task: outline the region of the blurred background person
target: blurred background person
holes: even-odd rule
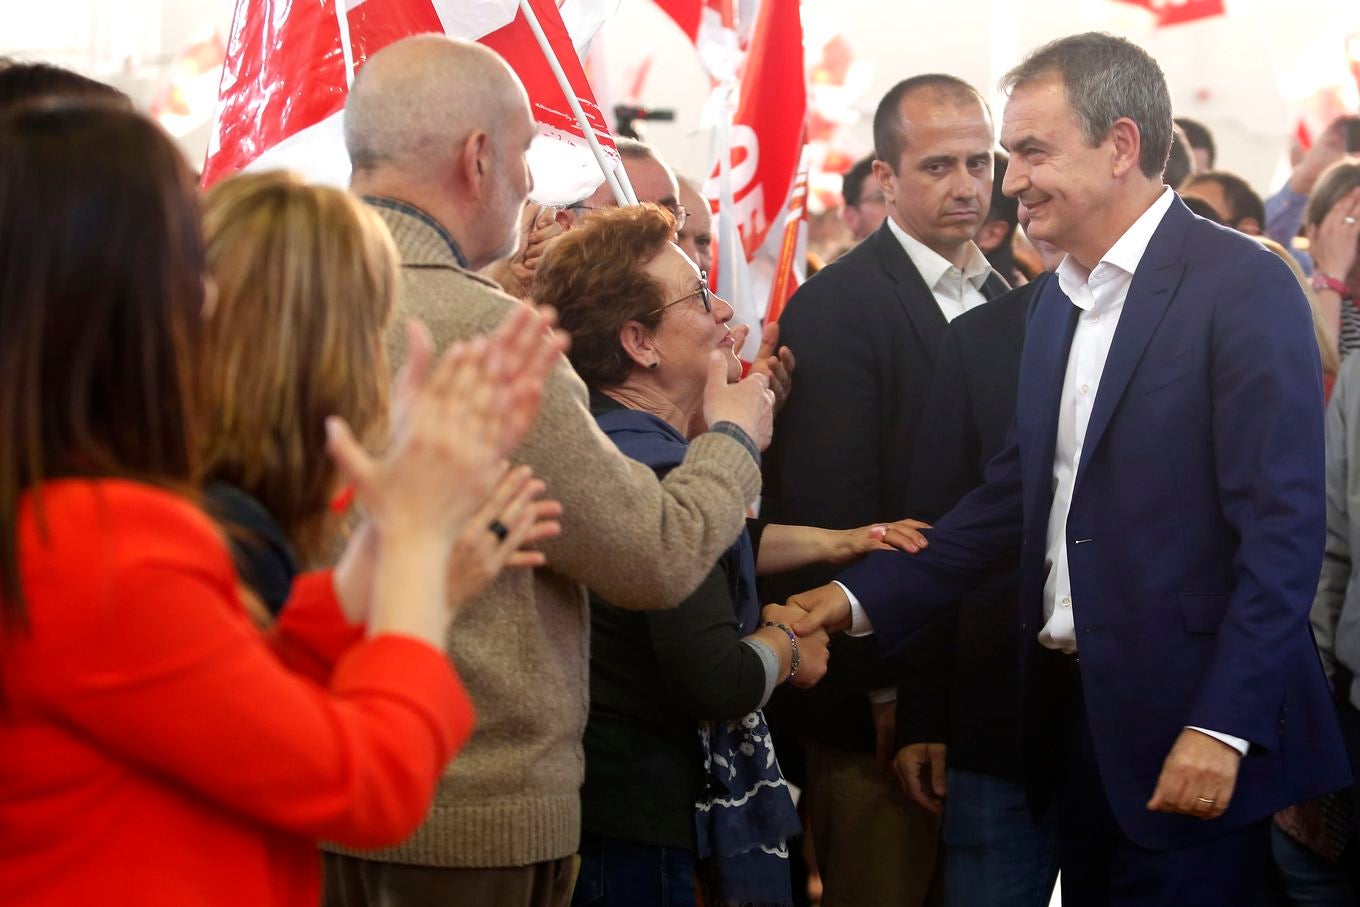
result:
[[[1005,195],[1001,188],[1009,157],[1002,151],[995,151],[994,156],[994,174],[991,199],[987,219],[974,237],[974,241],[987,259],[993,270],[1004,278],[1009,285],[1018,286],[1026,281],[1023,275],[1018,269],[1015,260],[1014,241],[1018,223],[1018,201]]]
[[[1360,137],[1360,116],[1346,115],[1337,118],[1322,131],[1307,150],[1297,154],[1297,160],[1287,181],[1265,201],[1266,214],[1265,233],[1292,252],[1309,275],[1313,273],[1313,261],[1306,248],[1300,249],[1296,241],[1309,223],[1308,213],[1311,207],[1311,198],[1321,176],[1335,164],[1349,159],[1353,164],[1360,160],[1360,145],[1351,140]]]
[[[1211,171],[1215,168],[1217,156],[1216,144],[1212,134],[1208,127],[1198,120],[1183,116],[1174,118],[1174,126],[1185,139],[1191,151],[1195,172]]]
[[[852,245],[861,242],[878,230],[888,215],[884,193],[873,171],[874,156],[870,154],[858,160],[842,177],[842,192],[843,204],[841,216],[852,237]]]
[[[687,215],[684,226],[678,231],[678,245],[698,266],[702,272],[712,274],[714,250],[712,228],[712,210],[708,201],[700,191],[698,183],[681,175],[678,179],[680,205],[685,208]]]
[[[1163,177],[1165,184],[1178,191],[1188,178],[1196,172],[1196,167],[1193,153],[1188,141],[1178,127],[1173,127],[1172,140]]]
[[[1299,263],[1312,274],[1312,284],[1329,333],[1338,338],[1340,355],[1343,360],[1360,345],[1360,312],[1355,305],[1360,293],[1360,199],[1360,161],[1343,160],[1330,167],[1315,184],[1304,213],[1304,230],[1308,243],[1307,264]]]
[[[1221,223],[1246,234],[1259,237],[1263,235],[1265,220],[1265,209],[1263,200],[1245,180],[1235,174],[1222,171],[1203,171],[1191,175],[1180,188],[1181,198],[1188,203],[1191,198],[1198,198],[1212,207]]]

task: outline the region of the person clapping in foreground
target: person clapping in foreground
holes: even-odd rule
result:
[[[536,415],[543,377],[562,346],[530,308],[516,312],[488,339],[456,346],[432,368],[428,338],[414,330],[411,363],[398,389],[391,444],[379,460],[367,455],[342,419],[328,420],[329,448],[369,519],[335,571],[301,576],[269,637],[261,636],[245,613],[224,539],[196,504],[200,426],[191,391],[201,367],[203,320],[211,307],[193,178],[169,138],[148,120],[127,110],[65,103],[17,108],[0,119],[0,387],[0,422],[9,441],[0,455],[0,903],[307,905],[318,900],[320,875],[315,842],[322,837],[368,848],[400,840],[425,816],[439,772],[472,732],[472,707],[441,649],[453,614],[444,594],[450,552],[505,470],[504,459]]]

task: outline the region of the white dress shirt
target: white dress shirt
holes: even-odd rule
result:
[[[973,241],[967,243],[967,258],[962,270],[918,240],[906,233],[890,216],[887,223],[930,290],[947,322],[964,312],[988,301],[980,290],[991,272],[990,264]]]
[[[1081,311],[1071,344],[1060,403],[1053,475],[1054,494],[1048,524],[1045,566],[1047,573],[1043,594],[1044,624],[1037,637],[1040,645],[1072,654],[1077,653],[1073,597],[1067,552],[1069,540],[1066,526],[1088,425],[1106,361],[1135,272],[1155,232],[1171,205],[1175,194],[1168,187],[1088,272],[1069,254],[1057,268],[1057,278],[1064,295]],[[852,619],[851,636],[873,632],[866,615],[851,592],[838,582],[851,604]],[[1246,754],[1249,742],[1237,737],[1194,727]]]

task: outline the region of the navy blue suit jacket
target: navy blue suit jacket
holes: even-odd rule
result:
[[[1107,797],[1124,833],[1139,846],[1162,849],[1193,843],[1346,784],[1349,772],[1308,621],[1324,545],[1323,408],[1319,359],[1307,304],[1293,275],[1277,257],[1245,237],[1196,217],[1177,198],[1157,229],[1135,273],[1103,373],[1085,439],[1066,530],[1085,708]],[[876,552],[840,576],[864,607],[883,646],[892,651],[999,559],[1019,556],[1021,631],[1032,641],[1043,625],[1042,598],[1059,403],[1078,310],[1051,280],[1034,303],[1021,365],[1016,419],[1005,447],[987,467],[986,482],[937,523],[926,552]],[[1147,811],[1165,757],[1184,726],[1205,727],[1251,741],[1228,812],[1213,822]],[[1032,804],[1042,808],[1058,765],[1051,741],[1035,731],[1045,720],[1037,642],[1021,647],[1026,697],[1022,735]]]

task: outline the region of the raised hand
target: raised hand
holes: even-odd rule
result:
[[[342,418],[327,419],[328,449],[382,537],[391,533],[425,537],[451,544],[506,468],[498,442],[504,430],[495,405],[503,391],[496,383],[499,367],[486,337],[451,347],[431,372],[427,348],[420,348],[422,331],[412,329],[413,355],[398,382],[399,407],[395,407],[392,442],[385,456],[375,460],[363,449]]]
[[[1360,245],[1360,190],[1356,188],[1335,203],[1311,236],[1310,251],[1317,271],[1340,281],[1347,281],[1355,263]]]
[[[771,391],[775,394],[774,412],[778,412],[787,400],[792,388],[792,377],[796,363],[792,352],[786,347],[778,347],[780,329],[778,323],[772,321],[765,324],[762,331],[761,342],[748,374],[763,374],[767,377]]]
[[[763,374],[752,375],[733,384],[728,384],[726,355],[715,350],[710,356],[708,380],[705,389],[703,413],[706,424],[712,426],[725,421],[735,424],[748,434],[760,450],[764,450],[772,439],[774,394],[769,390],[768,380]]]

